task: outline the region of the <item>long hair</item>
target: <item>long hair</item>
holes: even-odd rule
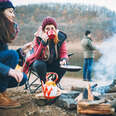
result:
[[[58,44],[59,40],[58,37],[58,33],[56,31],[56,37],[54,39],[54,43],[57,44]]]
[[[14,24],[14,23],[9,20],[4,14],[3,11],[0,11],[0,42],[5,43],[11,43],[11,41],[13,38],[13,34],[15,33]]]

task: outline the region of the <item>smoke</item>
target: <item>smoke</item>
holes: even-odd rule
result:
[[[102,87],[103,88],[99,88],[103,91],[105,91],[104,89],[108,89],[109,87],[108,85],[112,84],[115,79],[116,81],[116,33],[115,35],[110,38],[109,38],[102,43],[99,48],[99,51],[102,55],[96,63],[95,62],[94,69],[94,81],[96,81],[97,82],[98,80],[98,85],[99,83],[98,87]],[[103,87],[104,85],[104,88]]]
[[[95,75],[94,79],[97,80],[108,81],[116,79],[116,33],[113,37],[109,38],[102,43],[99,48],[99,51],[102,55],[100,58],[96,64],[95,62],[94,70],[95,72],[94,75],[95,73],[94,77]]]

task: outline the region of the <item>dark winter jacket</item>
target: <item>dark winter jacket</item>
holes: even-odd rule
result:
[[[0,58],[0,75],[7,76],[10,69],[10,67],[2,63],[2,60],[4,60]],[[1,57],[2,54],[1,53],[2,53],[6,50],[8,50],[8,46],[7,43],[4,43],[0,41],[0,57]],[[17,38],[16,37],[16,36],[19,30],[17,25],[18,24],[14,23],[15,33],[13,33],[13,37],[15,37],[11,39]]]

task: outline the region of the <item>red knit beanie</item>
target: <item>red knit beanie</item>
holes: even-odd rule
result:
[[[43,22],[42,23],[42,28],[43,32],[46,25],[50,25],[53,24],[57,30],[57,25],[55,19],[51,17],[47,16],[49,17],[44,18]]]

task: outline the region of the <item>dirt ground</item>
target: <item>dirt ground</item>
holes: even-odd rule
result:
[[[15,109],[0,109],[0,116],[77,116],[77,114],[76,110],[72,111],[68,111],[59,107],[54,106],[54,105],[38,106],[33,98],[36,95],[34,94],[30,94],[28,90],[24,90],[25,86],[21,86],[23,87],[18,87],[10,89],[8,89],[8,92],[7,90],[9,96],[13,99],[15,99],[21,103],[23,105],[19,108]],[[63,77],[62,81],[61,79],[61,84],[64,89],[68,91],[70,91],[71,87],[74,86],[78,86],[83,87],[88,84],[87,83],[87,82],[82,81],[82,79],[72,78],[67,77]],[[38,92],[40,91],[36,92],[36,94],[40,93]]]
[[[18,87],[10,89],[8,89],[8,95],[13,99],[15,99],[21,103],[21,107],[20,108],[12,109],[0,109],[0,116],[90,116],[90,115],[86,115],[78,114],[76,109],[72,110],[67,110],[57,106],[53,104],[54,105],[50,105],[38,106],[38,105],[37,101],[38,102],[34,97],[36,95],[40,92],[40,90],[38,91],[34,94],[30,94],[29,91],[30,90],[24,90],[25,86],[21,86],[23,87]],[[88,84],[88,82],[87,81],[83,81],[82,78],[77,78],[63,77],[61,81],[61,84],[64,89],[64,90],[69,91],[71,90],[72,86],[74,87],[78,87],[82,88],[87,86]],[[116,114],[115,114],[111,116],[116,116]],[[99,116],[97,115],[91,115],[93,116]],[[109,116],[108,114],[107,116]]]
[[[23,87],[18,87],[10,89],[8,89],[8,95],[13,99],[15,99],[21,103],[21,107],[16,109],[0,109],[0,116],[81,116],[79,115],[78,115],[76,110],[70,111],[68,111],[59,107],[53,106],[55,105],[38,106],[34,99],[33,98],[34,96],[40,92],[40,90],[38,91],[34,94],[30,94],[29,90],[24,90],[25,86],[21,86]],[[88,84],[88,82],[87,81],[83,81],[82,78],[83,77],[74,77],[76,78],[70,77],[63,77],[60,83],[61,85],[64,89],[64,90],[69,91],[71,90],[72,86],[74,87],[78,87],[82,88],[87,86]],[[74,50],[75,52],[77,51],[81,51],[81,49],[80,42],[68,42],[68,50],[70,51]],[[13,46],[16,47],[13,49],[20,48],[17,46],[18,47]],[[83,116],[85,115],[80,115]],[[73,44],[73,48],[72,46]]]

